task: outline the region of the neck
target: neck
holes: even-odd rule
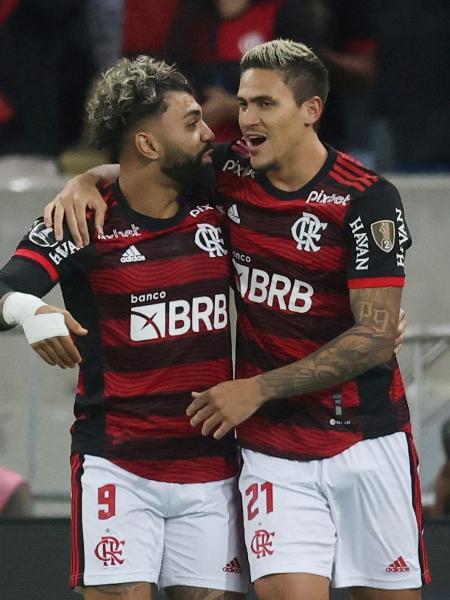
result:
[[[279,165],[267,172],[267,176],[270,182],[277,188],[283,191],[295,191],[301,188],[309,182],[320,170],[326,162],[328,154],[325,147],[314,132],[312,136],[304,140],[300,140],[297,144],[290,148],[289,153],[281,160]]]
[[[126,198],[129,205],[134,211],[153,218],[171,218],[179,211],[179,203],[178,199],[182,190],[175,182],[156,169],[150,170],[148,167],[139,169],[121,164],[119,181],[121,189]]]

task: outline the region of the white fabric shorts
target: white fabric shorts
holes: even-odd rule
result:
[[[140,581],[155,583],[163,588],[178,585],[217,589],[245,593],[249,584],[248,567],[243,538],[240,500],[236,478],[213,482],[189,484],[166,483],[142,478],[127,471],[100,457],[73,455],[71,460],[72,470],[72,557],[70,587],[91,586]]]
[[[330,579],[333,586],[340,588],[358,586],[394,590],[420,587],[430,579],[423,543],[420,489],[417,472],[417,457],[410,437],[403,433],[396,433],[389,436],[361,441],[340,454],[327,459],[307,461],[293,461],[274,457],[247,450],[242,451],[244,463],[239,485],[243,500],[245,536],[252,582],[268,574],[285,573],[307,573],[320,575]]]

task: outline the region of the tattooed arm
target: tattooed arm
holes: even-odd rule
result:
[[[377,365],[387,361],[392,357],[395,342],[402,288],[397,286],[389,288],[370,288],[350,290],[350,299],[355,325],[347,331],[304,359],[256,377],[261,387],[262,402],[278,398],[307,393],[330,387],[349,380]]]
[[[219,440],[229,431],[250,416],[264,403],[275,399],[308,393],[333,386],[349,380],[373,367],[390,359],[394,350],[402,287],[389,287],[387,288],[350,289],[350,298],[355,324],[348,330],[305,358],[288,365],[251,378],[225,382],[211,388],[205,392],[193,394],[194,400],[186,411],[193,426],[202,424],[202,435],[207,435],[214,431],[214,437]]]

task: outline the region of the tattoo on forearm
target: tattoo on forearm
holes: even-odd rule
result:
[[[168,596],[169,600],[244,600],[246,594],[241,594],[212,589],[184,586],[173,586],[175,587],[166,588],[166,592]]]
[[[351,295],[355,325],[350,329],[302,360],[261,375],[259,379],[264,397],[268,399],[280,398],[312,392],[345,382],[388,359],[392,352],[396,333],[401,294],[401,288],[374,288],[354,291]]]

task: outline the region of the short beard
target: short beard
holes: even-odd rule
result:
[[[202,157],[208,148],[203,150],[197,156],[192,156],[186,153],[174,146],[168,146],[165,163],[161,168],[162,172],[174,181],[183,189],[191,187],[194,181],[201,178],[204,173],[208,173],[212,166],[211,164],[202,164]]]

